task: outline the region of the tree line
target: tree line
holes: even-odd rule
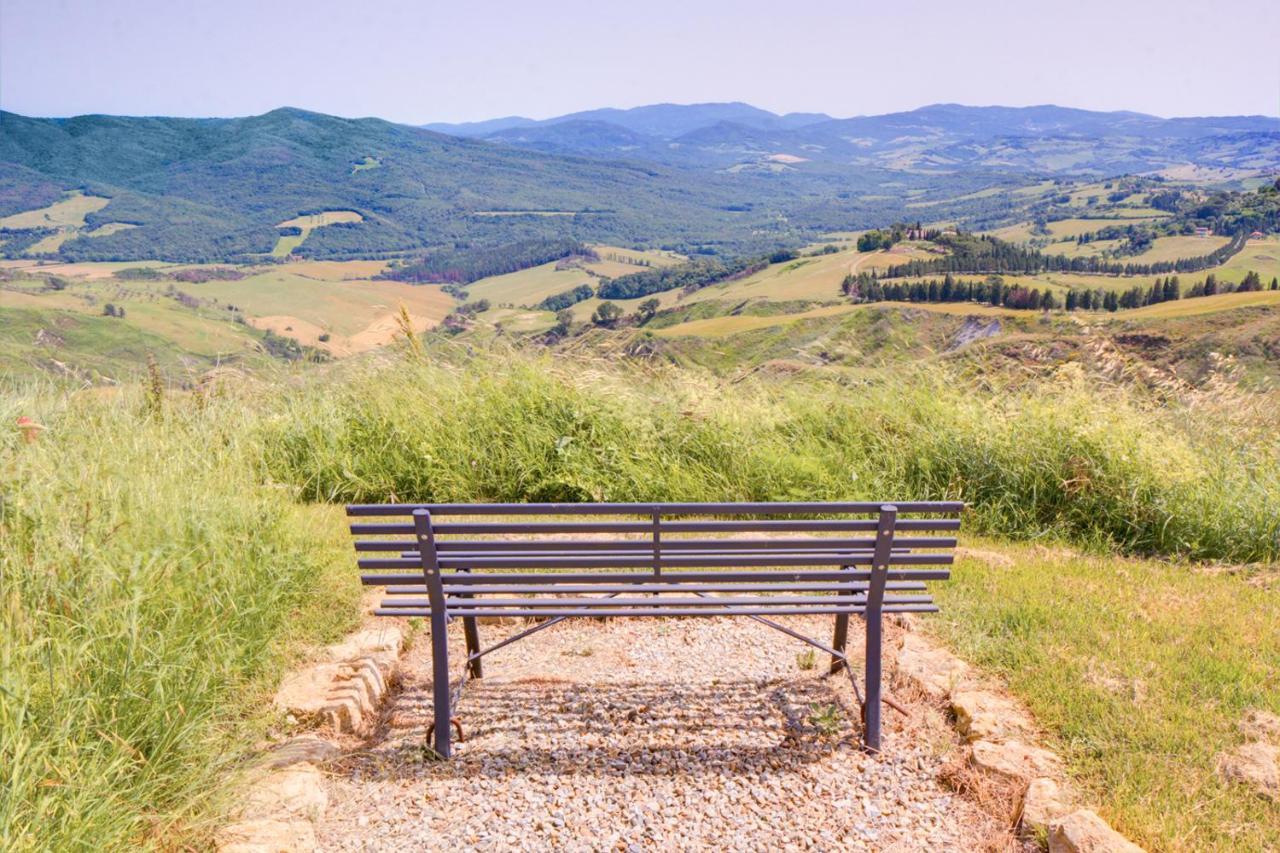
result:
[[[1184,298],[1184,291],[1178,275],[1157,278],[1150,287],[1136,286],[1124,292],[1101,289],[1071,289],[1061,298],[1049,289],[1028,288],[1020,284],[1008,285],[1000,275],[990,275],[979,281],[958,279],[950,274],[938,279],[907,281],[882,280],[869,273],[846,276],[842,284],[842,292],[860,304],[884,301],[928,303],[969,302],[1026,310],[1102,310],[1111,312]],[[1194,298],[1233,292],[1280,290],[1280,278],[1273,277],[1268,287],[1256,271],[1250,271],[1239,285],[1221,281],[1212,273],[1185,292],[1185,298]]]
[[[380,274],[378,278],[414,283],[434,283],[467,284],[487,277],[515,272],[574,255],[596,258],[594,251],[578,240],[534,238],[501,245],[456,247],[434,251],[415,260],[397,265]]]
[[[550,311],[558,311],[569,308],[573,305],[591,298],[595,295],[595,291],[590,284],[584,283],[566,291],[547,297],[535,306],[538,309]]]
[[[1204,256],[1149,263],[1119,263],[1096,256],[1070,257],[1063,255],[1047,255],[1036,249],[1016,245],[989,235],[976,235],[968,233],[937,235],[934,242],[949,249],[948,254],[925,260],[913,260],[889,267],[884,274],[884,278],[913,278],[942,274],[1018,274],[1031,275],[1048,272],[1066,272],[1127,276],[1198,272],[1222,264],[1243,249],[1247,239],[1247,233],[1239,232],[1226,245]]]
[[[604,299],[631,299],[680,288],[692,292],[707,286],[747,275],[764,268],[769,262],[768,257],[726,259],[694,259],[686,263],[636,272],[603,281],[598,288],[598,295]]]

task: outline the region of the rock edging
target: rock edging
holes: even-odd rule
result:
[[[321,766],[341,753],[338,745],[320,735],[308,734],[293,737],[265,751],[234,822],[218,831],[216,842],[218,853],[309,853],[317,848],[315,824],[323,815],[328,803]],[[357,631],[339,643],[326,647],[321,661],[294,672],[284,678],[272,702],[292,724],[316,727],[333,734],[361,732],[376,719],[378,708],[394,678],[405,640],[401,629],[391,623]]]
[[[964,661],[913,632],[904,632],[896,661],[898,675],[936,701],[946,703],[952,713],[958,733],[971,744],[970,763],[974,768],[1004,782],[1023,786],[1018,829],[1025,838],[1046,839],[1050,853],[1134,853],[1143,849],[1124,838],[1092,811],[1079,807],[1064,777],[1060,757],[1034,742],[1037,729],[1029,713],[1012,699],[993,690],[980,679]]]

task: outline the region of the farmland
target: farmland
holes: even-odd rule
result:
[[[296,229],[301,233],[294,235],[281,235],[270,253],[276,257],[284,257],[289,255],[307,239],[313,230],[340,223],[357,223],[363,221],[363,216],[355,211],[339,210],[300,216],[279,223],[276,227],[284,229]]]

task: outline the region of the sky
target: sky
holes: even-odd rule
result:
[[[648,0],[626,3],[603,0],[448,0],[218,0],[0,0],[0,107],[26,115],[61,116],[90,113],[238,117],[289,105],[348,117],[377,116],[400,122],[467,121],[516,114],[539,118],[604,106],[627,107],[659,102],[745,101],[776,112],[821,111],[840,117],[905,110],[937,102],[1018,106],[1049,103],[1097,110],[1134,110],[1163,116],[1280,113],[1280,0],[1237,0],[1225,6],[1200,0],[1129,0],[917,2],[702,0]]]

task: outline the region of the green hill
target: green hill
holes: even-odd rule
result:
[[[517,150],[373,119],[347,119],[283,108],[260,116],[232,119],[129,118],[102,116],[47,120],[0,112],[0,216],[45,207],[72,189],[111,200],[85,220],[89,229],[112,222],[138,226],[93,237],[74,235],[55,252],[63,260],[160,259],[190,261],[224,260],[269,254],[281,235],[278,225],[301,215],[333,211],[358,211],[363,221],[336,224],[310,233],[295,253],[316,257],[373,257],[444,245],[509,242],[530,237],[560,237],[638,245],[735,247],[795,242],[798,228],[782,212],[816,204],[824,211],[839,192],[870,188],[876,176],[846,176],[839,187],[774,181],[765,176],[698,173],[664,165],[611,162]],[[30,245],[45,233],[37,230],[22,235]],[[842,201],[845,222],[857,200]]]

